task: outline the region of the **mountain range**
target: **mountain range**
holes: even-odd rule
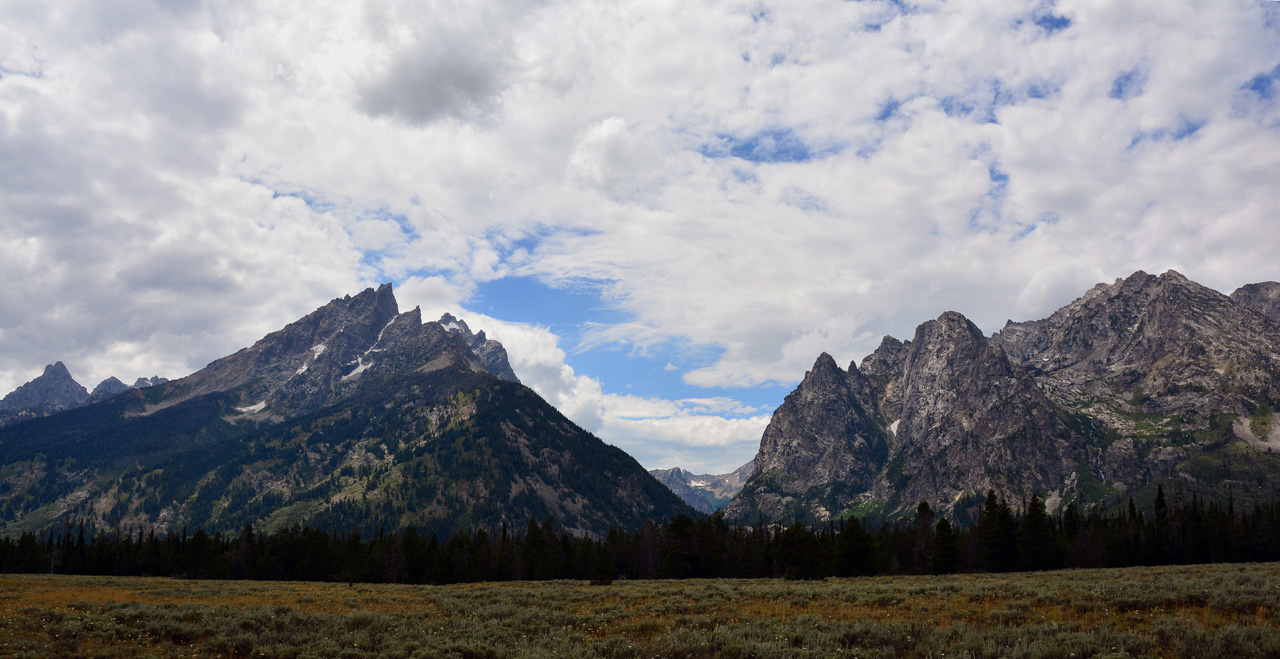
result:
[[[762,437],[753,475],[725,509],[731,520],[824,520],[846,515],[909,515],[921,501],[954,519],[972,519],[987,491],[1016,504],[1038,494],[1053,513],[1070,505],[1119,507],[1131,496],[1148,503],[1157,489],[1239,502],[1280,499],[1280,427],[1273,414],[1280,402],[1280,284],[1270,282],[1246,285],[1227,297],[1171,271],[1157,277],[1143,272],[1096,287],[1042,321],[1012,322],[988,338],[962,314],[950,311],[920,325],[909,341],[886,336],[875,352],[843,369],[825,352],[777,410]]]
[[[649,473],[666,486],[692,507],[702,512],[710,514],[725,507],[740,490],[748,479],[754,472],[755,464],[753,460],[730,473],[718,475],[704,474],[694,474],[678,467],[666,469],[652,469]]]
[[[111,377],[88,393],[59,362],[0,402],[0,534],[85,523],[93,528],[277,528],[294,524],[371,532],[410,524],[432,532],[512,528],[549,516],[571,532],[602,535],[612,528],[638,528],[645,520],[720,510],[732,521],[820,521],[851,515],[886,519],[913,514],[920,501],[958,521],[972,520],[988,491],[1016,505],[1037,494],[1052,512],[1097,505],[1106,511],[1134,499],[1147,506],[1161,486],[1174,497],[1198,496],[1241,503],[1280,499],[1280,423],[1280,282],[1249,284],[1225,296],[1171,271],[1157,277],[1142,272],[1094,287],[1045,319],[1007,324],[990,337],[954,310],[922,323],[907,341],[886,336],[874,352],[844,368],[824,352],[775,412],[752,461],[728,475],[694,474],[679,468],[649,471],[572,423],[516,379],[503,346],[450,314],[423,323],[419,308],[401,314],[389,284],[339,299],[182,379],[142,378],[132,388]]]
[[[599,535],[611,528],[637,528],[647,520],[696,513],[624,453],[577,427],[515,378],[503,347],[450,315],[424,323],[417,308],[401,314],[390,284],[335,300],[240,351],[217,360],[189,376],[138,389],[103,383],[99,400],[75,383],[60,363],[4,399],[15,415],[26,409],[26,418],[0,428],[0,533],[11,534],[84,523],[93,528],[174,530],[183,527],[233,531],[247,525],[270,530],[293,524],[370,533],[410,526],[439,533],[524,527],[531,518],[553,518],[565,531]]]

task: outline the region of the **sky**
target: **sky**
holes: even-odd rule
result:
[[[391,281],[403,311],[421,305],[425,318],[451,311],[505,344],[518,377],[577,423],[651,467],[723,474],[752,458],[771,413],[824,350],[845,365],[947,310],[961,311],[989,334],[1007,321],[1043,318],[1100,281],[1172,268],[1225,294],[1246,283],[1280,279],[1280,2],[1261,0],[680,1],[431,0],[295,1],[8,0],[0,4],[0,354],[0,391],[10,391],[59,359],[89,388],[106,377],[183,376],[344,295]]]

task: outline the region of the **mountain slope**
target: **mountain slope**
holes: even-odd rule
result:
[[[442,533],[480,528],[522,527],[532,517],[554,516],[564,529],[601,535],[610,527],[633,528],[647,520],[694,512],[629,457],[577,427],[528,389],[487,372],[462,335],[421,320],[417,309],[400,315],[389,286],[340,299],[190,376],[0,430],[0,532],[9,534],[86,520],[93,527],[175,529],[183,526],[232,531],[246,524],[271,529],[298,522],[335,530],[359,529],[368,533],[407,524]]]

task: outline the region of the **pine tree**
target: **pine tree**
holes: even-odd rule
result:
[[[960,554],[958,536],[950,522],[944,518],[938,521],[934,529],[932,551],[931,570],[932,574],[949,574],[957,571],[960,563]]]

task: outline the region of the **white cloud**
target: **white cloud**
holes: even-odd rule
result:
[[[1171,267],[1226,292],[1248,281],[1279,279],[1274,209],[1280,206],[1280,4],[1265,2],[856,2],[511,2],[297,1],[179,3],[53,1],[0,5],[0,277],[0,387],[8,391],[60,358],[90,386],[106,376],[179,375],[246,344],[328,300],[389,278],[423,308],[464,309],[479,282],[515,275],[597,291],[624,320],[585,328],[581,349],[619,342],[645,355],[670,342],[721,350],[715,363],[672,364],[690,384],[742,386],[795,381],[823,349],[844,363],[947,309],[963,311],[988,332],[1012,319],[1040,318],[1099,280]],[[712,445],[739,447],[762,417],[662,396],[630,397],[570,368],[549,331],[505,328],[517,371],[570,417],[654,464],[718,464]]]

